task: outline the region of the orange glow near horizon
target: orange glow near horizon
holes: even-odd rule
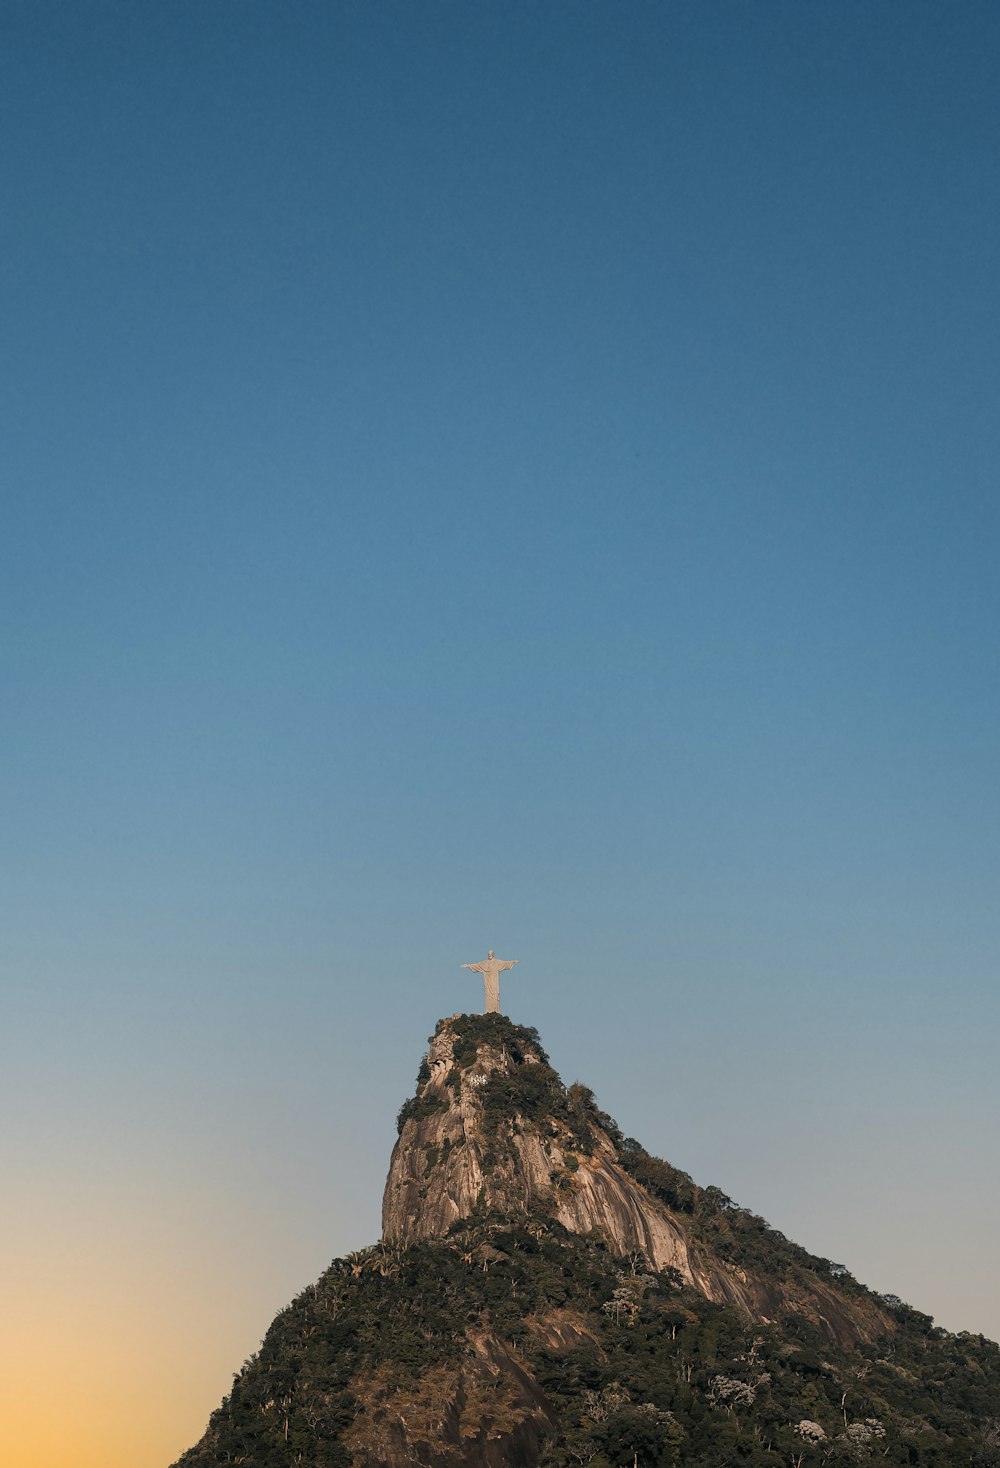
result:
[[[175,1196],[137,1199],[86,1188],[77,1182],[40,1188],[33,1199],[15,1201],[0,1279],[4,1319],[0,1366],[8,1407],[0,1417],[0,1463],[11,1468],[166,1468],[198,1439],[246,1356],[256,1349],[272,1315],[293,1292],[274,1280],[274,1310],[261,1309],[259,1287],[268,1283],[267,1263],[249,1249],[233,1225],[235,1208],[223,1209],[217,1196],[179,1206]],[[258,1292],[249,1297],[244,1281],[254,1276]],[[198,1214],[201,1234],[192,1227]]]
[[[8,1280],[4,1292],[5,1327],[0,1366],[10,1407],[0,1418],[0,1463],[22,1468],[165,1468],[198,1439],[226,1384],[208,1401],[212,1382],[219,1382],[221,1357],[233,1346],[207,1324],[192,1352],[189,1311],[184,1311],[185,1339],[181,1345],[178,1328],[183,1296],[169,1277],[139,1282],[135,1259],[110,1260],[105,1254],[84,1251],[72,1269],[57,1259],[40,1266],[38,1250],[22,1255],[24,1273],[16,1283]]]

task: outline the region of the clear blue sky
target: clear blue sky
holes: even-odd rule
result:
[[[538,1025],[555,1061],[653,1149],[766,1214],[776,1226],[958,1328],[1000,1333],[995,1264],[998,985],[998,604],[1000,11],[986,3],[295,3],[94,3],[3,6],[2,81],[2,833],[3,1094],[20,1123],[4,1143],[4,1173],[27,1202],[20,1248],[66,1212],[105,1239],[111,1213],[139,1261],[150,1237],[191,1289],[184,1320],[165,1301],[157,1335],[129,1347],[147,1366],[207,1315],[234,1323],[208,1368],[163,1406],[162,1442],[180,1451],[282,1302],[338,1253],[374,1238],[393,1119],[437,1016],[482,1002],[460,964],[495,949],[523,960],[503,990],[512,1017]],[[135,1438],[120,1450],[126,1468],[157,1468],[168,1454]],[[110,1249],[102,1299],[125,1290]]]

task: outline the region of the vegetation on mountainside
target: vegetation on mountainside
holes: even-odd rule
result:
[[[755,1326],[680,1284],[670,1272],[653,1275],[637,1260],[615,1260],[600,1243],[569,1234],[546,1218],[515,1227],[490,1217],[442,1241],[405,1247],[379,1246],[337,1262],[274,1321],[258,1355],[245,1365],[199,1446],[184,1455],[177,1468],[202,1468],[232,1461],[260,1468],[348,1468],[378,1429],[378,1397],[427,1403],[472,1353],[470,1331],[491,1331],[531,1374],[554,1410],[538,1460],[547,1467],[692,1464],[764,1468],[881,1463],[919,1468],[995,1468],[1000,1462],[1000,1348],[980,1337],[950,1335],[914,1313],[889,1341],[851,1353],[839,1352],[806,1320],[790,1318],[780,1328]],[[453,1446],[456,1453],[502,1429],[516,1407],[499,1384],[470,1404]],[[545,1322],[572,1322],[571,1347],[553,1343]]]
[[[736,1309],[711,1302],[672,1270],[653,1272],[641,1257],[615,1258],[602,1238],[569,1233],[549,1216],[502,1217],[483,1194],[473,1215],[456,1223],[447,1237],[406,1246],[384,1243],[339,1261],[276,1318],[257,1355],[245,1364],[199,1445],[182,1456],[175,1468],[243,1464],[250,1468],[362,1468],[411,1463],[427,1468],[477,1468],[486,1461],[554,1468],[822,1468],[1000,1468],[1000,1347],[979,1336],[948,1334],[911,1307],[880,1297],[893,1333],[852,1350],[834,1345],[812,1317],[788,1312],[776,1325],[755,1325]],[[533,1032],[494,1014],[450,1019],[455,1063],[444,1083],[459,1089],[483,1046],[504,1050],[514,1065],[477,1086],[477,1096],[500,1144],[515,1115],[527,1126],[561,1124],[582,1157],[606,1135],[632,1177],[684,1218],[693,1239],[723,1258],[771,1279],[819,1278],[831,1295],[869,1295],[841,1266],[809,1254],[714,1188],[704,1188],[624,1136],[583,1085],[564,1087]],[[415,1162],[424,1178],[437,1166],[448,1145],[427,1145]],[[438,1099],[417,1097],[400,1121],[440,1106]],[[513,1444],[509,1458],[495,1456],[501,1440]]]

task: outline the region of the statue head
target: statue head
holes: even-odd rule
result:
[[[488,957],[491,961],[494,957],[494,950],[490,949],[488,952]]]

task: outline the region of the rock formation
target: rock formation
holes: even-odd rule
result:
[[[1000,1349],[980,1337],[950,1335],[893,1296],[878,1297],[838,1266],[809,1254],[714,1188],[704,1188],[621,1133],[584,1086],[564,1087],[534,1033],[492,1012],[440,1021],[419,1072],[416,1094],[403,1105],[385,1191],[382,1242],[334,1264],[273,1321],[258,1355],[245,1364],[201,1440],[174,1468],[538,1468],[718,1468],[866,1468],[996,1468],[1000,1461]]]
[[[848,1345],[892,1331],[891,1316],[870,1297],[854,1300],[805,1269],[778,1281],[721,1260],[708,1242],[697,1239],[693,1221],[652,1194],[623,1165],[613,1123],[598,1112],[582,1087],[580,1098],[565,1090],[534,1035],[497,1016],[455,1016],[439,1023],[421,1070],[415,1098],[402,1109],[400,1135],[393,1151],[383,1201],[383,1239],[401,1243],[446,1236],[455,1225],[486,1207],[506,1217],[548,1215],[573,1234],[598,1235],[616,1257],[639,1254],[653,1270],[673,1270],[713,1302],[735,1305],[747,1318],[769,1323],[791,1309],[807,1315],[840,1344]]]
[[[499,1092],[503,1100],[522,1067],[549,1069],[538,1046],[510,1041],[509,1027],[482,1043],[461,1046],[462,1015],[441,1024],[430,1042],[426,1078],[419,1083],[415,1106],[407,1116],[392,1155],[383,1203],[383,1238],[403,1242],[445,1235],[458,1220],[470,1217],[482,1201],[508,1216],[547,1212],[572,1232],[585,1234],[597,1229],[618,1256],[640,1251],[654,1268],[676,1268],[693,1282],[695,1276],[684,1232],[619,1165],[612,1140],[595,1125],[585,1143],[573,1130],[571,1123],[549,1112],[531,1119],[514,1104],[492,1119],[485,1104]],[[456,1063],[456,1047],[466,1063]]]

